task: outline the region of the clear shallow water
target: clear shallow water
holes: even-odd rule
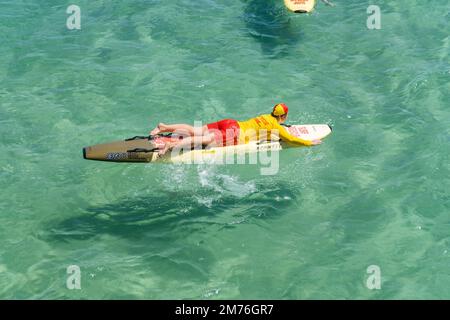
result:
[[[197,298],[201,299],[256,298],[298,299],[323,298],[343,299],[450,298],[449,149],[449,9],[447,1],[378,1],[382,11],[382,30],[370,31],[366,27],[368,1],[337,1],[334,9],[319,3],[315,12],[305,17],[286,13],[281,1],[200,0],[193,1],[77,1],[82,10],[82,31],[70,31],[65,28],[67,3],[59,1],[0,1],[0,245],[0,298],[152,298]],[[226,117],[245,119],[266,111],[277,101],[285,101],[291,108],[291,123],[331,123],[336,130],[319,148],[289,150],[280,154],[281,170],[277,176],[261,176],[256,166],[184,167],[157,165],[128,165],[87,162],[80,157],[83,146],[145,133],[158,122],[212,121]],[[70,291],[65,287],[67,265],[78,264],[82,271],[81,290]],[[379,265],[382,273],[382,290],[372,291],[365,287],[367,266]]]

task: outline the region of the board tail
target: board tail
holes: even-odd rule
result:
[[[152,162],[158,157],[159,143],[158,139],[163,139],[162,137],[144,136],[138,136],[124,140],[84,147],[82,151],[83,153],[83,158],[89,160],[105,161],[118,162]]]

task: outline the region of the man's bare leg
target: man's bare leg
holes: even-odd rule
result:
[[[188,137],[178,141],[167,143],[166,144],[163,149],[160,150],[158,154],[163,155],[174,148],[181,149],[185,148],[189,146],[190,148],[201,145],[209,145],[213,143],[215,138],[213,134],[211,134],[207,133],[206,135],[202,136],[194,136]]]
[[[157,127],[150,132],[151,135],[156,135],[160,133],[167,132],[178,132],[191,136],[198,135],[200,136],[207,132],[207,127],[206,125],[201,127],[195,127],[185,124],[176,124],[168,125],[163,123],[159,123]]]

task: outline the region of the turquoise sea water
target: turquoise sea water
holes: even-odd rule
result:
[[[413,299],[450,298],[450,184],[449,175],[450,125],[449,1],[337,1],[334,9],[319,3],[311,15],[294,15],[286,11],[281,0],[202,0],[62,1],[0,0],[0,298],[7,299],[229,299]],[[159,121],[174,122],[213,121],[228,117],[242,120],[270,111],[271,105],[281,101],[291,106],[290,123],[329,123],[335,131],[320,147],[285,150],[280,156],[280,172],[274,176],[261,176],[258,166],[190,166],[119,164],[83,161],[81,147],[146,133]],[[66,29],[66,8],[73,3],[81,7],[81,30]],[[367,30],[367,5],[376,3],[381,9],[381,30]],[[81,270],[81,290],[68,290],[66,284],[68,265],[78,265]],[[369,265],[378,265],[381,271],[381,290],[369,290],[366,285]]]

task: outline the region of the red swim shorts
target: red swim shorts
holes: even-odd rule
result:
[[[234,145],[238,144],[239,137],[239,133],[240,129],[237,121],[232,119],[225,119],[220,121],[208,124],[207,125],[209,131],[214,132],[216,143],[221,146]]]

